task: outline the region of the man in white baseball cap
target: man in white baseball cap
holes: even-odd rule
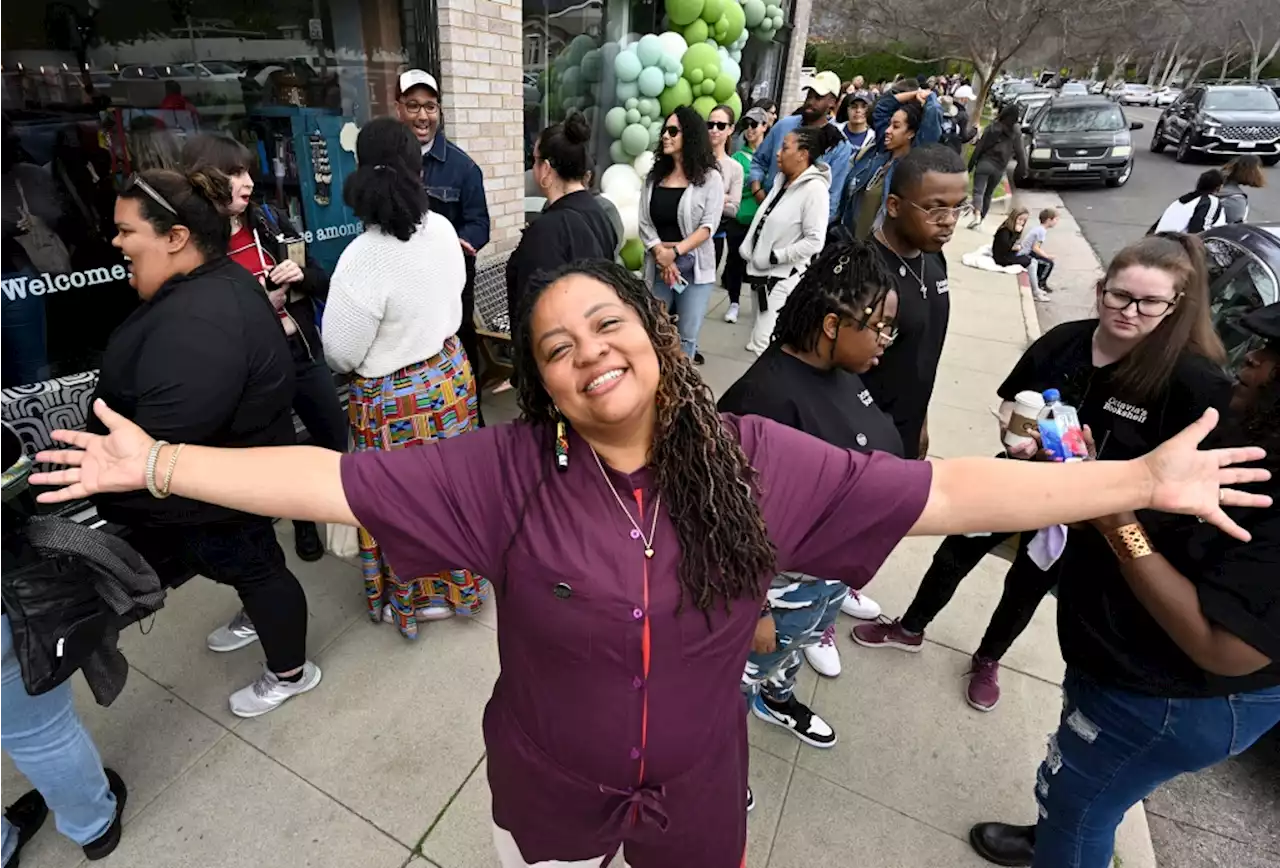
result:
[[[467,282],[463,295],[463,316],[458,335],[473,366],[479,365],[478,341],[474,321],[476,255],[490,240],[490,223],[481,169],[459,146],[447,140],[441,128],[442,118],[441,92],[435,77],[422,69],[410,69],[399,75],[398,117],[411,131],[421,146],[423,167],[422,179],[432,210],[445,216],[454,227],[465,255]]]
[[[750,190],[758,201],[762,201],[771,188],[777,172],[777,154],[786,135],[800,126],[818,127],[832,122],[831,116],[841,100],[841,82],[836,72],[822,71],[804,83],[807,95],[800,110],[795,114],[778,120],[754,154],[748,178]],[[840,143],[820,158],[831,169],[831,186],[830,215],[835,216],[846,177],[849,171],[852,149],[842,132]]]

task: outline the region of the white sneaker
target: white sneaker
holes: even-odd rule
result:
[[[845,614],[863,620],[874,621],[880,617],[882,610],[878,603],[854,590],[850,589],[849,593],[841,605],[841,611]]]
[[[728,323],[736,323],[739,315],[739,303],[731,303],[728,308],[724,317],[724,321]]]
[[[453,609],[445,604],[438,606],[431,606],[419,608],[415,610],[415,616],[418,621],[435,621],[444,620],[453,617],[455,613]]]
[[[1049,294],[1042,290],[1033,290],[1033,299],[1038,302],[1049,302],[1051,299]]]
[[[819,674],[826,677],[837,677],[841,672],[841,662],[839,652],[835,642],[835,631],[834,626],[825,631],[819,643],[815,645],[808,645],[803,648],[804,657],[811,667]]]
[[[207,645],[210,650],[222,653],[235,651],[258,641],[258,634],[254,625],[242,608],[229,623],[214,630],[207,638]]]
[[[322,675],[321,670],[308,660],[304,665],[302,676],[297,682],[282,681],[279,677],[264,666],[263,674],[251,684],[232,694],[230,698],[230,710],[238,717],[251,718],[263,715],[275,709],[292,697],[309,691],[320,683]]]

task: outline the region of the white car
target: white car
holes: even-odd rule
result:
[[[1059,93],[1062,96],[1085,96],[1089,93],[1088,89],[1083,82],[1073,81],[1062,84]]]
[[[1165,106],[1170,105],[1180,96],[1182,92],[1180,88],[1164,87],[1155,93],[1155,99],[1154,104],[1158,106]]]
[[[1148,106],[1153,105],[1155,98],[1155,92],[1151,86],[1145,84],[1127,83],[1119,90],[1116,100],[1122,105],[1139,105]]]

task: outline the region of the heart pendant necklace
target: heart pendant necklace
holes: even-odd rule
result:
[[[592,449],[593,457],[618,505],[632,526],[630,537],[634,540],[642,540],[644,544],[644,554],[646,558],[652,559],[654,555],[653,541],[656,534],[656,525],[661,504],[661,493],[659,493],[654,506],[650,530],[648,536],[644,534],[639,525],[632,516],[613,483],[608,476],[597,453]]]

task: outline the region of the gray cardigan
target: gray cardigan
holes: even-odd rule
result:
[[[719,171],[708,171],[701,184],[692,184],[686,188],[679,201],[678,222],[682,236],[686,238],[703,226],[707,226],[712,236],[717,231],[724,206],[724,181]],[[644,270],[645,281],[651,286],[656,279],[657,271],[653,250],[661,243],[650,213],[652,192],[655,182],[651,175],[645,182],[640,202],[639,234],[646,251]],[[713,240],[709,237],[694,252],[694,282],[698,284],[714,284],[716,280],[716,264]]]

